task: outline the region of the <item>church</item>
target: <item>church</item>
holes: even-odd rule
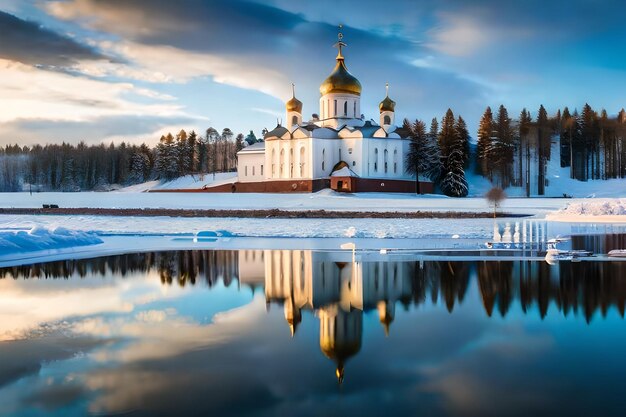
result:
[[[238,153],[238,181],[232,187],[232,192],[314,192],[326,188],[346,192],[415,192],[415,177],[406,173],[405,158],[409,150],[410,142],[395,114],[396,103],[387,94],[379,104],[378,121],[365,119],[361,111],[361,82],[348,71],[343,51],[345,45],[341,31],[336,45],[338,51],[334,68],[331,73],[320,85],[319,112],[313,113],[310,119],[305,121],[303,117],[303,103],[297,99],[293,85],[293,97],[286,102],[286,122],[284,126],[280,124],[264,135],[264,141],[247,147]],[[423,191],[432,192],[432,183],[424,181],[421,185]]]

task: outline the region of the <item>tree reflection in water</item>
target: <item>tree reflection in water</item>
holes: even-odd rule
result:
[[[360,351],[363,337],[363,313],[376,310],[385,335],[389,334],[395,315],[395,307],[398,302],[407,309],[413,306],[442,303],[450,314],[463,302],[470,286],[475,282],[486,316],[496,314],[505,317],[515,302],[519,302],[522,312],[527,314],[536,308],[542,320],[551,310],[566,315],[582,313],[588,323],[598,311],[605,317],[609,308],[615,307],[623,318],[626,299],[626,262],[562,262],[555,267],[543,262],[523,261],[394,261],[389,257],[372,260],[348,262],[344,253],[289,250],[262,251],[181,251],[136,253],[82,260],[62,261],[0,269],[0,279],[64,279],[100,276],[127,279],[131,274],[157,272],[163,285],[196,286],[212,287],[220,283],[227,287],[237,281],[238,286],[250,287],[253,291],[263,287],[268,306],[275,304],[283,307],[285,320],[294,336],[305,311],[313,311],[319,320],[319,343],[321,351],[336,364],[336,375],[339,382],[343,382],[345,363]]]
[[[0,279],[61,279],[110,276],[126,278],[131,274],[157,272],[163,285],[196,285],[201,282],[210,288],[220,282],[229,287],[234,281],[252,288],[265,287],[267,302],[282,304],[294,297],[300,297],[300,304],[320,307],[342,301],[343,293],[352,293],[350,302],[362,303],[364,308],[378,309],[378,301],[389,301],[390,297],[406,306],[441,302],[449,312],[453,312],[456,304],[463,302],[472,278],[476,280],[485,313],[490,317],[495,311],[505,318],[513,302],[518,301],[525,314],[535,306],[541,317],[545,317],[552,306],[565,315],[582,313],[589,322],[598,310],[604,317],[610,307],[615,307],[623,317],[626,303],[626,262],[562,262],[556,266],[534,261],[424,261],[388,261],[352,263],[338,260],[333,254],[310,251],[177,251],[136,253],[81,260],[68,260],[4,268],[0,268]],[[360,288],[362,300],[356,301],[353,287]],[[291,300],[291,308],[297,307],[298,300]],[[597,241],[596,237],[586,238]]]

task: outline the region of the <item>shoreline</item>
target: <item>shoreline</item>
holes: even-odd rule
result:
[[[319,219],[381,218],[388,219],[469,219],[494,218],[493,212],[426,211],[355,211],[315,209],[311,210],[254,209],[177,209],[155,208],[85,208],[0,208],[0,215],[6,214],[11,215],[78,215],[146,217],[183,217],[187,218],[202,217],[212,217],[223,218],[227,217],[252,218],[271,218],[298,219],[302,218]],[[532,214],[517,214],[500,212],[495,215],[499,218],[521,218],[532,217]]]

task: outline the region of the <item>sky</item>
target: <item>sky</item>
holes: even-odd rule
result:
[[[522,1],[466,0],[319,0],[313,1],[285,0],[0,0],[0,145],[67,142],[95,144],[122,141],[155,144],[162,133],[183,129],[203,132],[210,127],[244,133],[275,127],[278,119],[285,119],[284,102],[291,97],[291,83],[296,84],[296,95],[304,104],[304,120],[319,112],[319,85],[333,69],[338,25],[342,23],[347,67],[363,86],[361,107],[366,119],[378,120],[378,104],[385,96],[385,83],[390,83],[389,96],[396,101],[397,120],[441,118],[448,107],[466,119],[473,137],[483,109],[504,104],[513,118],[526,106],[534,115],[542,103],[552,115],[559,107],[581,108],[586,102],[613,115],[626,105],[626,2],[615,0]]]

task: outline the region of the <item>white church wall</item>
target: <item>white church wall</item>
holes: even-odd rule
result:
[[[259,152],[242,153],[238,155],[238,168],[237,170],[239,182],[254,182],[263,181],[266,177],[265,173],[266,161],[265,155],[263,151]]]
[[[300,138],[302,139],[278,140],[271,140],[266,142],[265,163],[267,167],[265,179],[277,180],[278,179],[310,179],[312,166],[311,155],[311,138]]]
[[[383,138],[369,138],[364,140],[362,159],[366,165],[361,176],[371,178],[391,178],[398,179],[409,178],[405,173],[405,167],[404,162],[405,156],[408,151],[408,141],[399,139]]]
[[[324,95],[320,99],[320,125],[336,128],[342,125],[358,125],[360,122],[360,97],[352,94],[347,94],[332,93]]]

